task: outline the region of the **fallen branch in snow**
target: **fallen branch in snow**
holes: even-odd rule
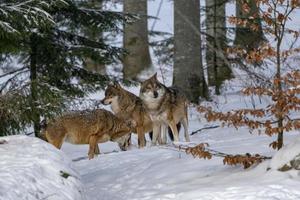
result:
[[[193,135],[197,133],[202,131],[203,130],[212,129],[220,127],[219,125],[214,125],[216,126],[204,127],[192,132],[190,135]]]
[[[0,144],[7,144],[7,141],[5,140],[0,140]]]
[[[235,165],[239,164],[243,165],[245,169],[255,164],[261,163],[263,161],[271,158],[272,157],[262,156],[258,154],[252,155],[250,153],[242,154],[235,154],[237,155],[229,154],[225,153],[208,148],[210,144],[204,143],[200,143],[195,146],[183,145],[174,145],[174,147],[180,151],[184,151],[186,154],[190,154],[194,157],[197,158],[195,157],[206,159],[210,159],[214,156],[215,157],[222,157],[223,159],[223,164],[231,165]]]

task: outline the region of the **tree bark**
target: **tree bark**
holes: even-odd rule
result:
[[[152,63],[149,50],[148,31],[147,8],[147,0],[124,0],[124,12],[126,13],[135,14],[139,15],[139,19],[131,24],[124,24],[124,30],[123,45],[128,54],[124,56],[123,65],[123,69],[124,77],[131,79],[136,79],[138,74],[142,71],[150,67]]]
[[[266,40],[263,33],[261,20],[258,14],[259,12],[259,7],[257,7],[256,2],[253,0],[236,0],[236,17],[240,19],[247,20],[248,20],[249,24],[245,27],[241,25],[237,25],[236,28],[236,34],[234,42],[235,45],[238,46],[245,48],[248,51],[253,50],[253,49],[258,47],[262,42]],[[250,9],[248,13],[242,10],[242,6],[246,3],[249,7],[249,9]],[[257,26],[257,30],[252,30],[249,26],[253,25]],[[253,17],[253,19],[249,19],[249,17]]]
[[[226,57],[227,40],[226,35],[226,24],[225,11],[225,7],[227,0],[218,1],[216,0],[206,0],[206,59],[207,63],[208,83],[211,86],[216,86],[216,94],[220,94],[220,86],[222,85],[223,81],[232,78],[232,72],[230,68],[230,65]]]
[[[84,66],[87,70],[91,71],[104,75],[106,74],[106,67],[104,63],[100,63],[93,60],[89,58],[85,58],[84,61]],[[97,41],[98,39],[103,40],[103,32],[101,31],[96,27],[92,30],[86,30],[85,35],[86,35],[90,38]],[[89,4],[87,5],[91,8],[96,9],[103,10],[104,4],[103,0],[90,0]]]
[[[184,91],[189,100],[194,103],[199,103],[199,96],[203,97],[208,98],[208,90],[204,75],[202,59],[201,43],[200,26],[200,0],[174,0],[174,62],[173,81],[173,85],[177,86],[183,91]]]
[[[30,54],[30,83],[31,99],[30,103],[31,109],[32,115],[31,113],[32,118],[31,119],[33,124],[34,132],[35,136],[38,137],[40,136],[40,115],[37,108],[38,95],[37,80],[37,44],[37,39],[35,34],[32,34],[30,40],[31,51]]]

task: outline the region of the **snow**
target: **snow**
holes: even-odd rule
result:
[[[149,146],[150,141],[145,149],[138,149],[136,136],[134,136],[132,148],[125,152],[120,151],[116,143],[110,142],[98,145],[103,154],[90,161],[86,156],[88,145],[75,145],[64,143],[62,151],[56,149],[52,146],[38,139],[24,136],[16,136],[2,137],[9,143],[0,145],[0,200],[15,199],[55,199],[120,200],[126,199],[147,200],[168,200],[172,199],[189,200],[195,199],[212,200],[228,199],[232,200],[247,199],[266,199],[273,200],[278,199],[293,200],[300,199],[300,176],[267,169],[277,163],[281,162],[282,157],[287,160],[293,156],[293,152],[299,152],[299,143],[293,145],[296,141],[300,141],[299,133],[295,132],[285,135],[285,143],[291,143],[282,149],[286,150],[284,156],[267,146],[276,138],[263,135],[251,135],[245,127],[238,130],[228,127],[209,129],[191,136],[192,143],[206,142],[210,144],[210,148],[216,150],[228,153],[259,153],[266,156],[275,155],[273,160],[264,162],[245,171],[242,166],[224,166],[221,158],[214,158],[210,160],[204,160],[198,159],[177,150],[170,144],[163,146]],[[190,132],[208,125],[192,106],[190,112]],[[60,176],[60,170],[72,175],[66,179]],[[237,100],[232,100],[235,105]],[[183,142],[183,133],[181,137]]]
[[[7,137],[0,138],[8,142],[4,144],[0,144],[0,200],[18,200],[16,199],[39,200],[43,199],[52,200],[56,200],[60,199],[69,200],[78,200],[85,199],[85,195],[80,177],[76,171],[71,166],[71,160],[62,152],[56,149],[51,145],[36,138],[24,136],[9,136]],[[68,173],[70,176],[66,178],[62,177],[61,173]]]
[[[133,146],[129,151],[121,152],[115,143],[110,143],[100,144],[100,150],[105,153],[90,161],[86,157],[86,153],[88,149],[88,145],[73,145],[65,143],[62,149],[74,162],[74,166],[81,176],[89,200],[96,197],[101,200],[128,199],[146,200],[149,199],[153,200],[158,199],[163,200],[176,199],[180,200],[201,199],[207,200],[236,199],[289,199],[293,200],[300,199],[300,193],[297,189],[300,185],[300,176],[292,176],[287,173],[283,173],[276,170],[268,170],[271,161],[266,161],[245,171],[242,166],[224,166],[221,158],[214,158],[210,160],[204,160],[196,159],[191,156],[179,151],[172,147],[170,143],[166,146],[161,146],[151,147],[148,140],[148,146],[144,149],[138,149],[136,136],[133,137]],[[210,148],[215,150],[233,154],[240,153],[260,153],[261,155],[272,156],[277,152],[267,146],[277,138],[263,135],[250,134],[247,128],[242,128],[238,130],[230,127],[222,127],[224,128],[210,129],[206,130],[191,136],[191,143],[197,143],[206,142],[210,144]],[[226,109],[232,107],[250,107],[241,96],[235,94],[227,95],[226,102],[224,97],[219,97],[219,107]],[[190,107],[189,112],[190,123],[189,132],[209,125],[196,110],[194,107]],[[287,144],[292,142],[299,138],[299,132],[292,132],[285,135],[285,143]],[[138,88],[131,88],[129,89],[137,94]],[[182,132],[180,141],[184,141]],[[97,98],[103,98],[99,93]]]
[[[300,137],[296,139],[295,140],[295,141],[284,147],[279,151],[275,154],[270,163],[270,168],[276,170],[284,166],[285,164],[289,164],[291,160],[293,160],[296,156],[300,155]]]
[[[37,139],[23,136],[13,136],[4,138],[9,144],[0,144],[0,200],[19,199],[52,199],[123,200],[127,199],[134,200],[193,200],[197,199],[206,200],[238,200],[242,199],[251,200],[295,200],[300,199],[300,177],[298,172],[287,173],[276,170],[300,152],[300,132],[294,131],[284,135],[284,141],[286,145],[282,150],[277,152],[269,147],[270,143],[276,140],[276,138],[263,135],[250,134],[247,128],[236,129],[229,127],[222,127],[213,129],[208,129],[191,136],[191,144],[203,143],[209,143],[211,149],[231,154],[256,153],[266,156],[274,156],[273,160],[269,160],[245,170],[240,166],[224,166],[221,158],[213,158],[209,160],[198,159],[177,150],[170,144],[163,146],[150,146],[149,137],[147,147],[143,149],[138,149],[137,136],[133,136],[133,146],[126,152],[121,151],[116,143],[110,142],[99,145],[102,154],[92,160],[87,160],[88,145],[75,145],[64,143],[61,151],[44,142]],[[254,97],[243,97],[238,91],[248,84],[253,84],[240,69],[235,69],[237,79],[226,82],[222,96],[212,96],[213,102],[206,102],[218,111],[227,111],[240,108],[259,108],[264,107],[270,103],[270,99]],[[161,11],[153,29],[173,33],[173,2],[163,0]],[[189,132],[214,125],[206,122],[202,115],[197,112],[195,107],[189,107]],[[159,68],[151,69],[159,72],[159,79],[166,78],[166,84],[170,86],[172,79],[172,67],[166,66],[163,75]],[[155,16],[161,0],[155,0],[148,3],[149,9],[148,14]],[[236,12],[234,4],[229,3],[226,11],[228,17]],[[103,91],[90,95],[91,100],[98,100],[103,98]],[[66,179],[60,176],[60,171],[68,172],[71,176]],[[258,69],[262,73],[270,75],[272,69]],[[140,93],[138,87],[126,88],[136,94]],[[146,78],[154,72],[150,71],[142,74]],[[148,27],[151,28],[154,22],[150,18]],[[123,9],[119,3],[113,10]],[[117,37],[116,41],[121,45],[121,37]],[[152,54],[153,63],[157,62]],[[298,17],[294,24],[297,24],[300,18]],[[184,141],[182,132],[180,141]],[[108,70],[113,67],[108,65]],[[285,42],[287,47],[289,42]],[[109,110],[109,106],[104,108]]]
[[[211,200],[234,199],[300,199],[300,191],[297,189],[300,185],[300,176],[292,178],[287,174],[274,170],[267,171],[270,161],[266,161],[259,165],[246,170],[241,166],[224,166],[221,158],[214,158],[210,160],[204,160],[196,159],[191,156],[177,150],[170,145],[153,147],[149,146],[144,149],[138,149],[136,139],[134,137],[134,145],[131,150],[124,152],[118,152],[118,147],[113,143],[100,145],[100,149],[105,153],[90,161],[84,158],[88,147],[84,145],[77,146],[65,143],[62,150],[74,161],[74,166],[81,175],[89,199],[114,200],[114,199],[159,200],[178,199],[182,200],[197,199]],[[209,142],[210,148],[227,153],[260,153],[263,155],[272,155],[276,152],[267,146],[275,139],[267,136],[250,135],[247,129],[236,130],[232,128],[218,128],[204,131],[191,137],[192,143]],[[196,113],[192,112],[189,117],[193,116],[190,122],[190,131],[199,127],[199,120]],[[286,141],[289,142],[300,136],[294,133],[287,136]]]

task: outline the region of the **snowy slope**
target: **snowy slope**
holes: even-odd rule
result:
[[[282,199],[293,200],[300,199],[300,191],[296,188],[300,188],[300,176],[292,177],[286,173],[282,173],[275,170],[267,171],[270,161],[266,161],[256,167],[250,169],[244,170],[242,166],[224,166],[221,158],[214,158],[211,160],[201,160],[177,151],[169,145],[165,146],[151,147],[149,146],[144,149],[137,149],[136,139],[134,139],[135,145],[132,149],[126,152],[115,152],[119,150],[116,144],[112,143],[101,144],[99,149],[106,154],[102,154],[93,160],[87,160],[86,155],[88,147],[84,145],[77,146],[65,143],[62,150],[74,160],[74,166],[80,174],[89,199],[110,200],[125,200],[129,199],[142,200],[163,200],[174,199],[183,200],[202,199],[206,200],[237,199]],[[191,137],[192,143],[209,142],[211,148],[220,151],[228,153],[259,153],[265,155],[272,155],[276,152],[267,146],[276,138],[265,136],[252,135],[245,129],[236,130],[232,128],[219,128],[204,131]],[[200,116],[191,107],[190,116],[190,132],[203,126],[207,123],[203,120],[199,121]],[[286,144],[299,137],[299,133],[292,133],[286,136]]]
[[[0,200],[43,200],[78,200],[85,199],[83,188],[80,180],[80,176],[72,169],[70,159],[62,152],[56,149],[51,145],[39,139],[25,136],[11,136],[7,137],[1,137],[1,141],[3,139],[8,142],[5,144],[0,144]],[[65,178],[61,176],[65,173]]]

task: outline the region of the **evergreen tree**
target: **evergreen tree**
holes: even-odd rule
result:
[[[1,93],[1,98],[4,105],[2,109],[4,113],[8,113],[0,123],[0,133],[5,134],[16,133],[30,125],[33,125],[35,135],[38,136],[40,129],[40,122],[42,118],[48,118],[59,113],[68,107],[70,101],[78,97],[82,97],[89,92],[93,92],[102,87],[112,78],[89,71],[82,67],[83,60],[88,58],[96,62],[105,64],[113,62],[118,59],[122,53],[122,49],[105,44],[101,37],[94,40],[92,40],[84,36],[84,31],[92,27],[96,27],[102,31],[119,31],[120,25],[128,20],[131,20],[131,16],[121,13],[106,11],[102,11],[84,7],[80,2],[70,0],[66,0],[59,3],[48,3],[46,6],[42,5],[43,10],[37,9],[47,17],[40,19],[38,15],[33,14],[32,21],[37,19],[36,23],[28,22],[31,26],[26,26],[22,27],[22,22],[14,28],[18,33],[13,37],[7,34],[0,38],[0,46],[5,47],[1,49],[2,55],[18,55],[20,67],[14,68],[8,68],[3,76],[6,80],[0,85]],[[16,6],[22,4],[22,1],[8,1],[4,1],[6,5]],[[20,13],[10,15],[9,19],[13,22]],[[14,41],[7,45],[8,40]],[[9,122],[6,120],[12,120],[14,123]],[[6,20],[1,17],[0,21]],[[25,17],[25,21],[29,17]],[[9,33],[13,31],[5,31]]]

